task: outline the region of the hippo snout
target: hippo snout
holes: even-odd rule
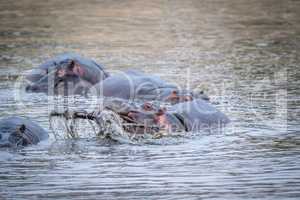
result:
[[[25,87],[25,91],[28,92],[38,93],[41,92],[47,92],[48,90],[48,85],[46,84],[29,84]]]
[[[39,87],[36,85],[27,85],[25,89],[27,93],[28,92],[35,92],[39,91]]]
[[[31,69],[33,70],[26,71],[25,74],[25,79],[31,82],[36,82],[38,81],[42,78],[47,75],[47,71],[43,69]]]

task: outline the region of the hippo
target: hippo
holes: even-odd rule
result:
[[[26,76],[26,80],[30,83],[25,88],[27,92],[32,92],[36,93],[40,92],[47,93],[59,94],[63,93],[58,88],[66,89],[65,87],[66,83],[71,83],[74,88],[74,85],[76,90],[70,92],[77,94],[80,94],[88,88],[103,80],[109,76],[102,66],[98,64],[94,61],[90,59],[86,58],[74,53],[65,53],[57,56],[45,62],[35,69],[31,70]],[[48,89],[51,88],[51,90]]]
[[[176,103],[191,100],[195,98],[210,99],[202,92],[196,93],[186,90],[182,90],[173,84],[171,84],[154,75],[149,75],[138,71],[130,70],[111,75],[106,72],[103,67],[92,60],[73,53],[65,53],[45,62],[37,68],[33,70],[26,76],[26,80],[30,82],[26,87],[26,92],[42,92],[50,94],[61,94],[65,95],[74,94],[82,94],[87,95],[88,92],[92,93],[96,91],[96,93],[106,97],[114,97],[126,99],[137,99],[150,100],[169,101],[172,103]]]
[[[197,93],[186,90],[182,90],[177,86],[166,81],[157,76],[153,75],[149,75],[138,71],[132,70],[123,72],[117,73],[110,76],[92,88],[102,97],[112,97],[125,99],[130,100],[137,100],[135,99],[150,101],[163,101],[170,102],[173,104],[185,101],[189,101],[193,99],[200,98],[206,100],[210,100],[203,92]]]
[[[55,116],[63,116],[69,118],[79,118],[100,121],[98,115],[104,110],[110,110],[117,114],[124,121],[123,129],[132,134],[155,134],[162,130],[169,132],[196,132],[209,129],[223,128],[230,121],[228,117],[206,101],[201,99],[197,99],[178,103],[167,108],[147,102],[141,103],[127,101],[123,99],[110,98],[102,100],[100,108],[96,111],[91,113],[79,112],[73,112],[71,117],[65,114],[67,113],[51,113]]]
[[[13,117],[4,118],[0,120],[0,147],[12,147],[25,146],[33,144],[36,144],[43,140],[45,140],[49,137],[47,132],[35,122],[29,119],[17,116],[11,116]]]

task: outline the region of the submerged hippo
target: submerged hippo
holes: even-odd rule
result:
[[[26,87],[26,92],[43,92],[49,94],[53,92],[52,94],[61,93],[57,88],[70,89],[70,83],[74,89],[74,90],[67,92],[74,94],[81,93],[87,88],[98,83],[108,77],[108,73],[103,69],[103,67],[92,60],[73,53],[67,53],[56,56],[52,59],[45,62],[35,69],[31,70],[29,74],[25,77],[30,83]],[[69,88],[66,88],[66,83],[68,83]]]
[[[48,138],[48,133],[41,127],[36,123],[28,119],[21,117],[13,116],[15,117],[11,117],[5,118],[0,120],[0,147],[7,147],[26,146],[32,144],[36,144],[39,142]]]
[[[144,74],[144,73],[136,71],[128,71],[114,74],[110,76],[102,67],[92,60],[80,56],[76,54],[66,53],[67,54],[62,54],[44,63],[37,68],[31,71],[25,78],[30,82],[26,87],[26,92],[42,92],[50,94],[61,94],[65,95],[80,94],[86,94],[88,91],[94,93],[107,97],[114,97],[133,100],[135,99],[167,101],[174,103],[191,100],[197,98],[208,100],[208,97],[202,93],[196,93],[185,90],[182,90],[178,87],[163,80],[157,76]]]
[[[185,101],[189,101],[197,98],[201,98],[207,100],[209,99],[205,94],[201,93],[197,94],[193,92],[179,89],[176,85],[169,83],[157,76],[145,74],[141,72],[137,71],[130,70],[125,72],[118,73],[110,76],[100,83],[93,87],[94,91],[104,97],[112,97],[125,99],[130,100],[134,100],[136,99],[152,101],[154,100],[161,101],[169,101],[174,104],[180,102]]]
[[[138,134],[149,133],[151,134],[159,132],[161,130],[165,130],[168,132],[178,131],[193,132],[215,128],[223,128],[230,121],[227,116],[218,110],[206,101],[199,99],[179,103],[168,108],[162,108],[147,102],[142,104],[136,104],[138,103],[119,99],[109,99],[102,102],[100,108],[100,112],[95,112],[88,114],[87,113],[75,112],[72,117],[77,118],[89,119],[92,120],[99,121],[98,117],[102,110],[110,110],[118,114],[124,123],[123,127],[128,133]],[[66,117],[66,114],[53,113],[56,117],[57,115]]]
[[[129,122],[137,124],[142,124],[143,131],[147,130],[151,127],[157,127],[156,131],[163,129],[170,131],[184,131],[188,132],[193,131],[198,131],[206,129],[215,128],[221,128],[230,121],[227,116],[218,110],[206,101],[199,99],[190,101],[182,102],[174,105],[168,108],[163,108],[155,106],[147,102],[143,104],[137,109],[136,107],[128,106],[120,112],[111,107],[107,106],[106,107],[115,111],[126,117],[124,118]],[[142,130],[140,128],[134,131],[140,132]]]

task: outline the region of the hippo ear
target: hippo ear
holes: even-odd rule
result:
[[[72,70],[73,69],[75,65],[75,61],[74,60],[70,60],[68,64],[68,69]]]
[[[172,93],[172,95],[177,96],[178,94],[177,90],[173,90]]]
[[[18,127],[18,132],[22,134],[25,132],[26,128],[27,127],[23,124]]]

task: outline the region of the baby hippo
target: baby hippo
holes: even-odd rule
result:
[[[49,137],[47,132],[41,127],[36,123],[26,118],[15,116],[12,117],[4,118],[0,120],[0,147],[12,147],[25,146],[33,144],[36,144],[43,140],[45,140]]]

